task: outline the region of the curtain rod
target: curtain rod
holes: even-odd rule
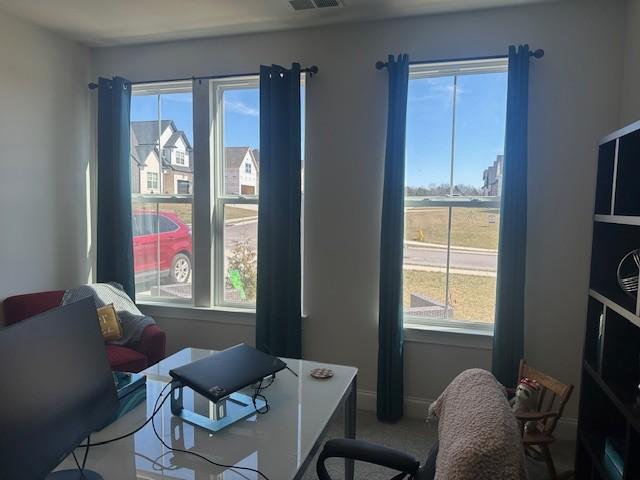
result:
[[[410,61],[409,64],[414,65],[430,63],[462,62],[466,61],[489,60],[495,60],[507,58],[509,57],[506,55],[497,55],[493,56],[484,56],[460,58],[439,59],[433,60]],[[545,53],[543,49],[537,49],[537,50],[529,52],[529,56],[539,59],[543,57]],[[388,63],[381,61],[377,61],[375,65],[376,65],[376,69],[381,70],[387,67]]]
[[[259,76],[259,71],[254,73],[229,74],[221,75],[195,76],[182,78],[155,80],[132,82],[133,85],[142,84],[159,83],[178,82],[182,81],[209,80],[221,79],[248,76]],[[319,69],[315,64],[309,67],[301,69],[301,73],[308,73],[310,78],[319,73]],[[97,89],[99,87],[97,83],[92,82],[88,84],[88,88],[91,90]]]

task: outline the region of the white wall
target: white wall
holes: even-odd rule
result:
[[[624,44],[624,58],[623,77],[621,93],[621,126],[640,120],[640,0],[627,0],[626,23],[626,34]]]
[[[0,186],[0,300],[14,294],[61,288],[88,281],[92,261],[87,257],[89,244],[87,198],[88,163],[91,156],[90,137],[91,112],[89,107],[87,83],[89,79],[89,49],[77,45],[0,11]]]
[[[379,239],[386,116],[387,74],[376,70],[373,64],[390,53],[407,52],[415,60],[491,55],[505,53],[508,45],[527,42],[546,51],[545,59],[532,61],[530,107],[529,221],[526,306],[526,355],[531,363],[564,380],[578,384],[587,293],[597,139],[618,126],[623,34],[623,2],[618,0],[576,0],[496,10],[327,27],[297,31],[93,50],[94,75],[122,75],[133,81],[235,73],[256,72],[260,63],[319,65],[320,73],[307,83],[307,123],[305,179],[306,234],[305,299],[309,316],[304,325],[304,351],[307,358],[359,366],[359,386],[366,391],[376,390]],[[490,352],[480,338],[470,347],[456,334],[431,334],[427,343],[409,341],[406,346],[406,394],[419,399],[435,398],[457,372],[472,366],[490,368]],[[171,351],[186,345],[218,347],[253,338],[251,325],[234,326],[172,316],[158,319],[167,332]],[[210,319],[227,321],[233,314],[213,313]],[[568,415],[576,414],[576,394]]]

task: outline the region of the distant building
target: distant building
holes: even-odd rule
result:
[[[504,155],[497,155],[496,159],[493,163],[493,165],[488,167],[483,173],[483,179],[484,183],[482,189],[482,195],[487,196],[500,196],[502,188],[503,168]]]
[[[145,194],[192,194],[193,181],[192,148],[185,133],[177,128],[172,120],[163,120],[160,124],[156,121],[136,121],[131,123],[132,193]],[[159,156],[158,137],[159,129],[162,152]],[[162,180],[160,176],[160,163],[162,163]]]
[[[163,120],[160,124],[156,121],[131,121],[131,144],[132,192],[143,194],[180,194],[184,195],[193,194],[193,150],[185,133],[177,128],[173,120]],[[225,169],[224,175],[225,183],[225,193],[239,195],[254,195],[258,193],[259,177],[259,150],[248,147],[225,147],[224,151]],[[162,154],[159,156],[158,135],[159,129]],[[160,162],[162,166],[162,179],[160,175]]]
[[[248,147],[226,147],[224,154],[224,169],[225,193],[236,195],[254,195],[258,194],[259,186],[259,150]]]

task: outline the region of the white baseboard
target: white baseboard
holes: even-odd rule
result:
[[[434,400],[420,397],[409,396],[405,396],[404,405],[404,413],[406,417],[426,420],[429,406]],[[558,422],[555,435],[558,440],[569,441],[575,441],[577,433],[577,419],[573,417],[563,417]],[[367,411],[376,411],[376,392],[367,390],[358,390],[357,395],[357,404],[359,409]]]

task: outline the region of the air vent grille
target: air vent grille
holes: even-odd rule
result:
[[[314,4],[311,0],[289,0],[289,3],[292,8],[297,11],[301,10],[305,10],[312,9],[316,8]]]
[[[343,6],[342,0],[289,0],[289,3],[293,10],[299,11],[313,9],[332,8],[339,7]]]
[[[313,0],[317,8],[324,8],[337,7],[341,6],[341,2],[338,0]]]

